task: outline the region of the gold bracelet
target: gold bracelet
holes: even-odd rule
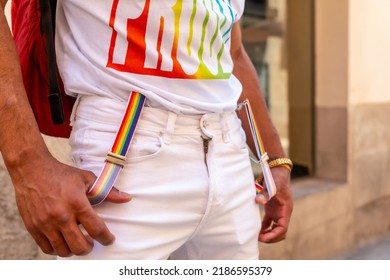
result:
[[[293,167],[293,162],[288,158],[275,158],[277,159],[273,159],[268,162],[270,168],[281,166],[285,167],[286,168],[290,170],[288,171],[291,171]]]
[[[291,172],[291,171],[293,167],[293,162],[288,158],[275,158],[271,160],[268,162],[270,169],[271,169],[275,167],[283,167],[287,169]],[[263,174],[260,174],[260,176],[256,178],[256,182],[261,185],[264,179],[264,178]]]

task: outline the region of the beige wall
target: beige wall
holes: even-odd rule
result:
[[[316,24],[315,37],[316,77],[316,105],[320,107],[344,107],[347,103],[348,79],[348,26],[348,9],[349,5],[347,0],[316,0],[315,7]]]
[[[390,129],[388,123],[390,116],[390,73],[389,69],[390,61],[390,19],[389,15],[390,1],[386,0],[349,0],[349,7],[349,91],[348,96],[349,100],[348,115],[348,179],[355,209],[355,241],[360,242],[389,232],[390,224],[388,217],[390,209]]]
[[[349,65],[350,73],[349,88],[350,92],[349,97],[349,103],[355,104],[390,102],[390,17],[389,13],[390,9],[390,1],[386,0],[354,0],[349,2],[349,23],[350,27],[349,38],[350,43],[349,54]]]
[[[347,127],[348,97],[350,73],[349,69],[348,60],[349,42],[348,38],[349,30],[348,16],[349,10],[349,1],[345,0],[315,0],[315,109],[316,113],[315,124],[315,173],[318,177],[342,181],[345,181],[347,177]]]
[[[334,0],[320,1],[316,0],[316,65],[317,69],[316,76],[316,105],[323,107],[343,107],[347,104],[354,105],[368,103],[390,102],[390,31],[390,17],[388,13],[390,9],[390,1],[386,0]]]

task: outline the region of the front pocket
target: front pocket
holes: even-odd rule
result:
[[[126,157],[128,161],[138,161],[153,157],[160,153],[164,145],[162,137],[160,133],[156,132],[138,129],[134,135],[131,143]],[[114,144],[116,132],[111,131],[93,130],[86,130],[84,135],[85,147],[88,148],[88,146],[95,146],[92,150],[99,150],[99,153],[93,152],[92,153],[87,149],[82,153],[81,157],[85,159],[93,157],[97,157],[104,156],[110,151],[113,144]],[[102,146],[98,148],[97,146]],[[90,144],[94,143],[94,145]]]
[[[144,160],[152,158],[156,156],[163,150],[164,146],[164,142],[161,133],[157,132],[147,131],[139,129],[135,134],[130,145],[129,152],[128,150],[127,160],[132,162]]]

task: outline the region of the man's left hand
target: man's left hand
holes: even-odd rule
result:
[[[284,167],[275,167],[271,169],[277,189],[277,193],[269,200],[266,199],[265,195],[261,193],[256,196],[256,202],[265,206],[264,207],[265,213],[262,222],[262,227],[258,237],[258,241],[266,243],[275,243],[284,240],[286,237],[293,208],[292,192],[290,186],[290,171]]]

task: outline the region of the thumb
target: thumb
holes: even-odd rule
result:
[[[130,201],[131,201],[132,197],[130,194],[123,192],[120,191],[114,187],[113,187],[108,195],[105,200],[106,201],[114,203],[126,203]]]

